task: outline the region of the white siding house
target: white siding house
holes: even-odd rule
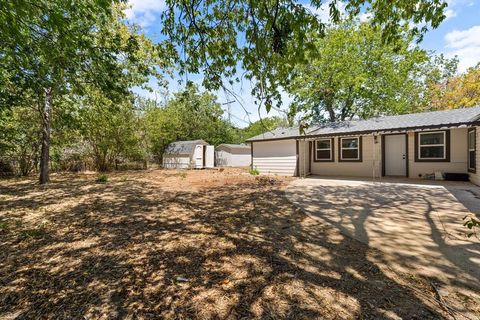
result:
[[[191,141],[179,141],[169,144],[163,155],[163,167],[167,169],[191,169],[214,168],[214,147],[202,140],[193,140]]]
[[[448,179],[469,179],[480,186],[480,105],[476,107],[393,116],[379,117],[366,120],[355,120],[310,126],[304,133],[300,133],[298,128],[280,128],[246,140],[252,145],[252,164],[260,173],[305,176],[311,174],[325,176],[368,177],[395,176],[417,179],[430,179],[443,176]]]
[[[216,147],[215,156],[215,165],[218,166],[240,167],[251,166],[251,149],[250,145],[240,144],[221,144]]]
[[[297,141],[294,139],[287,139],[289,140],[263,141],[252,143],[252,167],[263,174],[275,174],[292,176],[296,175],[297,161]]]

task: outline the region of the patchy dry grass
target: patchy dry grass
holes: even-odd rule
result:
[[[399,318],[437,319],[446,316],[439,306],[432,303],[434,295],[422,282],[386,272],[370,261],[371,251],[364,245],[341,235],[336,231],[309,218],[286,201],[283,195],[285,179],[257,179],[240,170],[178,172],[157,170],[109,175],[107,183],[95,183],[96,175],[55,176],[48,186],[37,186],[34,180],[7,180],[0,183],[0,318],[67,318],[108,319],[112,318],[169,319],[308,318],[335,319],[366,318]]]

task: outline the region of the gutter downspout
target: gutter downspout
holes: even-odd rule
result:
[[[253,142],[250,142],[251,149],[250,151],[250,155],[251,161],[250,168],[252,171],[254,167],[253,164]]]
[[[372,179],[374,183],[375,181],[375,174],[376,156],[376,152],[377,136],[374,135],[376,134],[372,134],[373,140],[373,155],[372,172]]]

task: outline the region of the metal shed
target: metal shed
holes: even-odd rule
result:
[[[250,166],[251,162],[251,149],[250,145],[240,144],[221,144],[216,147],[215,158],[216,166],[222,166],[239,167]]]
[[[214,146],[212,146],[203,140],[192,140],[190,141],[176,141],[168,145],[163,155],[163,167],[167,169],[191,169],[214,168]]]

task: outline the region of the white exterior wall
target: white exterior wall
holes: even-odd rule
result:
[[[227,151],[223,150],[220,150],[216,151],[216,166],[220,166],[241,167],[250,166],[251,162],[251,156],[250,152],[241,154],[237,153],[231,153]]]
[[[468,151],[468,143],[467,128],[460,128],[456,129],[450,129],[450,162],[415,162],[415,132],[408,132],[408,143],[409,165],[409,178],[421,178],[419,175],[431,174],[437,171],[453,173],[467,173]],[[442,131],[441,129],[436,131]]]
[[[309,169],[309,141],[299,140],[299,174],[301,177],[306,176],[310,174]]]
[[[476,173],[469,173],[470,177],[470,181],[475,184],[480,186],[480,128],[478,125],[476,128]]]
[[[163,168],[168,169],[185,169],[190,168],[192,163],[190,157],[185,155],[186,156],[165,156],[164,154],[163,159]]]
[[[231,153],[228,152],[224,150],[219,150],[215,152],[216,160],[215,158],[216,164],[216,166],[229,166],[232,161],[231,158]]]
[[[313,160],[315,156],[313,148],[312,155],[312,161],[311,170],[313,175],[330,176],[341,176],[364,177],[372,177],[375,175],[376,178],[380,177],[381,173],[381,137],[377,135],[377,141],[374,145],[374,137],[371,135],[367,136],[362,136],[362,162],[339,162],[338,137],[334,138],[334,162],[314,162]],[[314,144],[312,147],[315,148]]]
[[[241,167],[250,166],[251,162],[251,154],[247,153],[248,154],[233,154],[231,155],[231,159],[230,166],[237,167]]]
[[[261,141],[252,143],[253,152],[252,163],[253,168],[256,168],[261,174],[276,174],[288,176],[294,176],[296,173],[296,165],[297,161],[296,150],[296,141],[292,138],[287,140]]]

